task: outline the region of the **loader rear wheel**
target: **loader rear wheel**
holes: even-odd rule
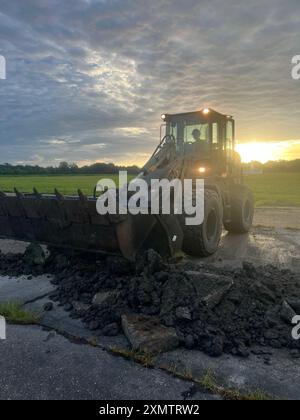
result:
[[[241,185],[234,185],[231,190],[231,218],[230,222],[224,222],[224,228],[228,231],[234,233],[247,233],[251,229],[253,221],[254,211],[254,200],[253,195],[250,189],[245,186]]]
[[[189,255],[197,257],[206,257],[212,255],[217,251],[221,237],[222,231],[223,208],[221,200],[216,192],[211,190],[205,190],[204,215],[204,221],[202,225],[190,226],[184,226],[184,232],[183,251]]]

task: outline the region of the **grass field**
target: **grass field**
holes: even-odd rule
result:
[[[55,187],[63,194],[76,194],[78,188],[82,190],[85,194],[92,195],[95,186],[100,178],[113,178],[117,184],[118,176],[114,175],[73,175],[67,176],[0,176],[0,190],[5,191],[13,191],[14,187],[23,192],[31,192],[34,186],[40,193],[53,193]],[[295,206],[300,207],[300,173],[293,173],[291,174],[283,173],[281,174],[273,174],[251,175],[245,176],[245,182],[252,190],[255,196],[256,206]]]
[[[93,195],[94,189],[98,181],[102,178],[108,178],[113,179],[117,184],[118,176],[116,175],[61,175],[57,176],[19,176],[14,177],[8,176],[0,176],[0,190],[5,191],[13,191],[14,187],[23,192],[32,192],[33,186],[41,193],[53,193],[56,187],[62,194],[77,194],[77,190],[80,189],[87,195]]]
[[[300,207],[300,173],[280,173],[276,174],[270,173],[271,174],[251,175],[245,176],[245,183],[251,188],[254,193],[255,197],[256,206],[273,206],[271,207],[293,206]]]

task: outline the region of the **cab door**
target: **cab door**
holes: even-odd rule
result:
[[[229,118],[226,122],[226,126],[225,131],[226,135],[225,137],[226,149],[227,171],[228,175],[234,176],[236,175],[235,170],[236,166],[236,159],[237,157],[235,151],[235,127],[234,120]]]

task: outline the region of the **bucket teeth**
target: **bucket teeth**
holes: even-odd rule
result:
[[[42,199],[42,195],[38,192],[36,188],[33,188],[33,192],[36,198],[40,199],[41,197]]]
[[[21,199],[25,197],[24,196],[22,193],[17,190],[17,188],[14,188],[14,191],[17,197],[17,198]]]
[[[87,196],[83,194],[83,193],[79,188],[78,190],[78,194],[79,198],[82,202],[86,202],[87,200]]]
[[[59,201],[64,200],[64,196],[55,188],[54,193],[55,191],[55,195],[56,197]]]

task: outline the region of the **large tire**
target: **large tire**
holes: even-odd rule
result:
[[[250,189],[245,186],[241,185],[234,185],[231,189],[230,193],[231,195],[231,218],[230,222],[224,221],[224,228],[228,231],[234,233],[247,233],[251,229],[253,221],[254,211],[254,200],[253,195]]]
[[[202,225],[194,226],[184,226],[184,231],[183,250],[186,254],[197,257],[206,257],[212,255],[217,251],[221,239],[223,224],[223,208],[221,200],[218,194],[214,191],[210,190],[205,190],[204,215],[204,221]]]

